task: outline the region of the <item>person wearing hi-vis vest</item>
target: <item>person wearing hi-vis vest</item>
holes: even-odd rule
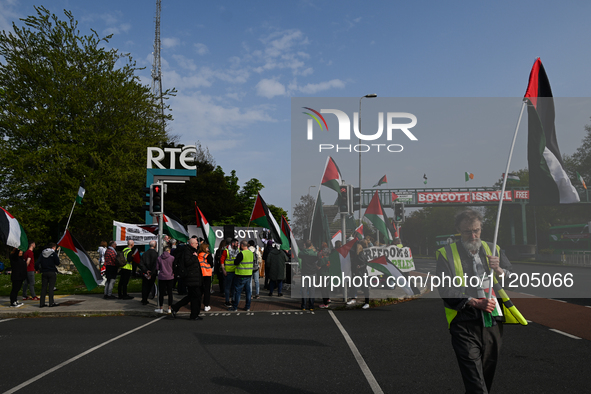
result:
[[[511,301],[500,285],[502,276],[511,273],[512,265],[498,246],[494,258],[492,254],[493,244],[480,240],[483,219],[479,212],[469,209],[456,214],[455,225],[461,236],[461,240],[437,250],[437,275],[441,280],[441,284],[438,288],[440,295],[443,300],[452,344],[460,369],[466,393],[489,393],[491,388],[502,343],[502,325],[507,323],[527,325],[526,321]],[[493,283],[493,297],[487,297],[490,285],[489,279],[491,268],[494,272]]]
[[[240,244],[240,248],[241,250],[234,261],[235,266],[234,289],[234,295],[232,305],[229,309],[231,311],[236,311],[240,302],[242,289],[245,288],[245,296],[246,300],[245,307],[245,311],[250,311],[252,288],[251,281],[253,272],[254,260],[254,256],[253,252],[249,250],[248,242],[243,240]]]
[[[223,274],[225,277],[224,285],[225,297],[225,307],[232,307],[231,300],[233,297],[235,266],[234,262],[237,256],[240,252],[238,245],[239,244],[238,240],[234,238],[230,242],[230,246],[224,250],[220,259],[220,264]]]
[[[118,298],[120,299],[129,300],[135,298],[127,293],[128,284],[132,274],[132,269],[133,255],[132,250],[134,247],[134,240],[127,240],[127,247],[123,249],[123,253],[127,262],[127,264],[121,267],[120,274],[120,279],[118,285]]]

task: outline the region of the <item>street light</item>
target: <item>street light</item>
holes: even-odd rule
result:
[[[309,196],[310,194],[310,189],[317,186],[313,185],[311,186],[309,186],[308,193]]]
[[[368,94],[360,98],[359,108],[358,125],[358,130],[361,135],[361,103],[363,98],[373,98],[377,97],[377,94]],[[361,196],[361,149],[359,149],[359,190]],[[358,216],[359,223],[361,223],[361,206],[362,204],[360,200],[360,207],[359,211]],[[361,140],[359,137],[359,145],[361,144]]]

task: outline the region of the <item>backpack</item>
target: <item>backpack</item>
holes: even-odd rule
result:
[[[123,252],[119,251],[118,250],[117,255],[115,261],[116,262],[116,266],[120,268],[128,264],[128,263]]]
[[[257,254],[255,249],[255,252],[253,252],[253,272],[255,272],[259,270],[259,264]]]

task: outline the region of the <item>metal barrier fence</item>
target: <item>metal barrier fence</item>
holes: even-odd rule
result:
[[[587,266],[591,267],[591,252],[586,251],[582,252],[578,252],[571,254],[562,254],[562,263],[572,265]]]

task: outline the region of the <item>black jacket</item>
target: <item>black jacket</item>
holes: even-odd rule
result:
[[[47,248],[43,250],[38,260],[39,268],[40,273],[47,272],[58,272],[56,267],[60,265],[60,261],[56,251],[51,248]]]
[[[142,254],[139,266],[141,270],[144,275],[147,271],[151,271],[152,274],[155,274],[158,256],[158,254],[155,249],[151,248]]]
[[[190,245],[186,245],[182,251],[181,257],[182,271],[181,277],[185,278],[187,286],[201,286],[203,282],[202,277],[202,272],[200,263],[198,259],[197,249],[192,248]]]
[[[18,255],[18,251],[10,254],[11,270],[11,280],[16,281],[25,280],[27,277],[27,266],[25,261],[23,257]]]

